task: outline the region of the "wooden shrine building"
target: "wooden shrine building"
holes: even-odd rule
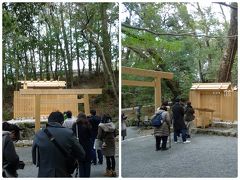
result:
[[[210,125],[212,120],[216,120],[232,122],[237,120],[237,89],[232,87],[231,83],[193,83],[192,86],[190,90],[190,94],[189,99],[191,101],[192,105],[196,110],[196,126],[202,125],[206,126]],[[204,122],[200,119],[205,119],[203,120],[207,122]],[[199,121],[197,120],[201,120],[201,124]]]
[[[89,95],[102,94],[102,89],[65,89],[66,85],[66,81],[21,81],[23,88],[18,91],[14,91],[14,118],[35,118],[35,130],[38,130],[40,127],[40,116],[47,116],[53,111],[57,110],[63,112],[67,110],[71,110],[74,116],[78,116],[78,104],[84,104],[84,111],[86,115],[90,115]]]

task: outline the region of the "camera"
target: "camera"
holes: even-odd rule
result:
[[[26,164],[22,161],[19,161],[18,169],[24,169],[25,165]]]

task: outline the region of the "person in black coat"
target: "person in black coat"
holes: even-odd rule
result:
[[[187,130],[184,120],[184,108],[179,98],[178,97],[175,101],[175,103],[172,108],[173,115],[173,119],[174,135],[174,142],[177,143],[178,141],[177,142],[177,138],[181,133],[182,135],[182,139],[183,143],[188,143],[191,141],[187,140],[186,139],[186,134]]]
[[[85,152],[83,148],[79,143],[77,139],[73,134],[73,132],[71,129],[63,127],[62,124],[64,120],[64,117],[62,113],[57,111],[58,112],[53,112],[49,115],[48,120],[46,127],[36,133],[33,141],[32,150],[32,159],[33,163],[39,168],[38,173],[38,177],[72,177],[68,170],[68,165],[66,160],[67,156],[63,154],[55,144],[49,139],[47,135],[43,130],[47,128],[52,135],[55,139],[58,144],[70,155],[81,161],[85,158]]]
[[[187,138],[191,138],[191,132],[193,124],[193,121],[195,117],[194,114],[195,112],[192,106],[191,107],[191,102],[187,102],[187,106],[185,107],[185,111],[184,120],[187,128],[187,132],[186,134]]]
[[[3,157],[2,164],[2,169],[3,167],[2,176],[5,177],[18,177],[17,170],[19,166],[19,156],[17,155],[13,141],[18,141],[20,137],[20,132],[19,134],[20,129],[16,125],[7,123],[8,122],[4,122],[2,125],[3,130],[2,133],[2,159]]]
[[[79,162],[79,171],[80,177],[90,177],[91,169],[92,151],[92,138],[91,129],[91,125],[87,119],[86,115],[84,113],[80,113],[78,116],[77,122],[73,124],[73,125],[72,129],[76,137],[77,135],[79,142],[82,146],[86,153],[86,155],[83,161]]]
[[[98,162],[99,164],[103,164],[103,157],[101,149],[97,149],[97,156],[96,155],[96,149],[94,147],[94,143],[97,136],[98,131],[98,127],[101,121],[101,117],[97,116],[96,114],[96,110],[92,110],[94,109],[90,110],[90,114],[91,114],[88,118],[89,121],[92,127],[91,131],[92,133],[92,162],[95,166],[97,163],[97,157],[98,155]]]

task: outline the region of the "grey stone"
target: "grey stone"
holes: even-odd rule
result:
[[[206,177],[211,178],[215,177],[228,178],[226,177],[236,178],[238,174],[238,152],[237,150],[238,142],[237,138],[233,137],[218,136],[203,134],[192,134],[191,143],[187,144],[179,143],[172,143],[172,147],[166,151],[155,151],[155,140],[153,136],[139,136],[135,128],[131,128],[127,131],[131,136],[124,141],[122,141],[122,175],[124,178],[129,177],[143,177],[148,178],[155,177],[159,178],[163,177],[180,178],[189,178],[187,177],[195,178]],[[212,134],[214,131],[210,131]]]

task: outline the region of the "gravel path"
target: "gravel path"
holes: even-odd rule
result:
[[[237,177],[238,160],[237,149],[237,145],[238,141],[236,137],[212,136],[206,135],[194,134],[190,144],[176,143],[178,144],[172,144],[172,148],[167,151],[155,151],[155,138],[151,135],[143,136],[139,136],[136,129],[132,128],[128,128],[128,138],[124,141],[122,141],[122,177]]]

